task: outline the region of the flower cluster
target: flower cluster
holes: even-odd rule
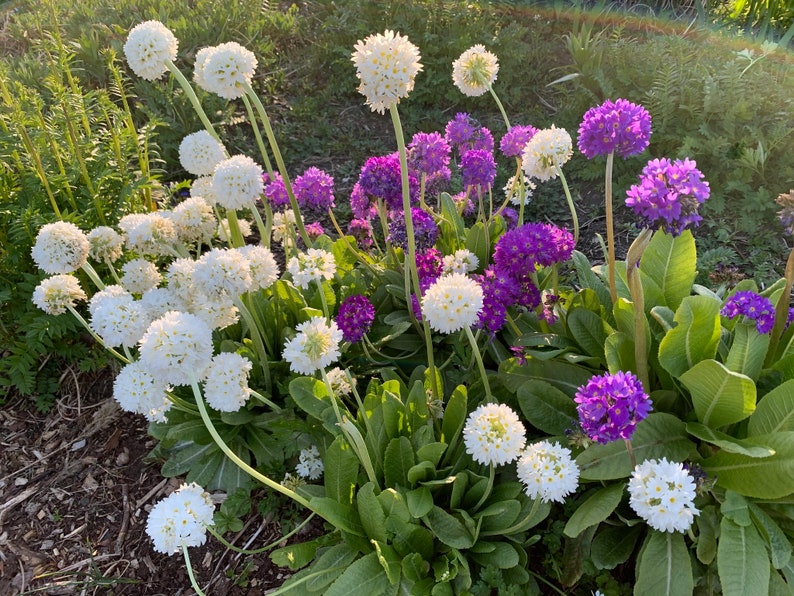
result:
[[[590,440],[606,443],[620,439],[630,439],[638,422],[646,418],[652,408],[651,400],[644,390],[639,380],[631,372],[621,372],[594,376],[584,385],[578,388],[574,401],[578,404],[577,409],[581,426]]]
[[[359,342],[370,329],[375,318],[375,309],[369,299],[362,295],[356,294],[349,297],[342,301],[336,320],[338,326],[342,332],[343,340],[353,343]]]
[[[203,48],[197,52],[195,60],[194,80],[200,87],[209,92],[229,100],[241,97],[250,86],[257,64],[257,60],[254,54],[236,42],[228,42],[212,47]]]
[[[183,169],[196,176],[211,176],[214,172],[216,166],[227,157],[225,147],[207,131],[203,130],[185,136],[179,146],[179,159]]]
[[[738,316],[742,315],[756,322],[757,331],[762,334],[771,332],[774,326],[775,320],[775,309],[772,301],[768,298],[751,291],[738,291],[728,298],[725,303],[720,312],[721,315],[732,319]]]
[[[468,416],[463,432],[464,441],[467,451],[477,463],[489,465],[499,465],[509,463],[517,459],[525,445],[525,429],[517,415],[510,407],[503,404],[486,404],[478,407]]]
[[[483,306],[483,293],[479,284],[474,280],[457,272],[439,278],[428,288],[423,297],[421,304],[422,315],[432,329],[444,333],[452,333],[474,325],[478,319],[479,313]]]
[[[530,498],[539,499],[543,502],[563,502],[565,497],[577,490],[579,477],[579,467],[572,458],[572,453],[569,449],[548,441],[540,441],[526,447],[520,455],[517,466],[517,476],[525,485],[527,494]]]
[[[432,215],[420,208],[411,208],[411,214],[416,250],[420,251],[430,248],[435,244],[439,234],[439,229]],[[394,246],[408,250],[408,241],[405,217],[398,217],[389,224],[389,233],[388,240]]]
[[[630,102],[624,99],[618,99],[615,101],[607,100],[603,104],[589,109],[585,114],[579,129],[578,148],[587,157],[591,159],[599,155],[607,155],[612,152],[624,158],[641,153],[648,147],[651,131],[651,117],[647,110],[642,106]]]
[[[224,352],[214,356],[207,369],[204,384],[204,393],[208,404],[218,411],[227,412],[235,412],[245,405],[251,392],[248,386],[248,379],[252,366],[251,361],[237,353],[229,352]]]
[[[183,547],[200,546],[206,542],[206,527],[213,525],[214,505],[210,496],[196,483],[182,485],[169,496],[155,504],[149,515],[146,527],[146,531],[153,541],[155,550],[165,554],[173,554],[180,551]]]
[[[521,155],[522,159],[522,169],[528,177],[544,181],[558,176],[558,171],[571,157],[573,152],[571,135],[564,129],[559,129],[554,126],[538,131],[531,138],[524,147]]]
[[[664,532],[686,532],[692,524],[694,516],[700,512],[694,505],[695,491],[695,481],[681,463],[669,462],[665,457],[660,460],[650,459],[636,466],[629,481],[628,487],[630,497],[629,504],[652,528]]]
[[[298,256],[292,257],[287,264],[287,270],[292,276],[295,285],[303,289],[309,288],[310,284],[332,279],[336,271],[336,266],[333,254],[329,252],[319,249],[311,248],[304,253],[299,253]]]
[[[37,307],[51,315],[58,315],[63,313],[69,308],[74,308],[77,301],[85,301],[87,297],[76,277],[66,274],[58,274],[45,279],[35,288],[32,299]]]
[[[452,78],[454,83],[463,94],[473,97],[485,94],[496,79],[499,68],[498,60],[495,54],[485,50],[484,46],[478,44],[465,51],[460,57],[453,62]]]
[[[794,188],[788,193],[782,193],[776,198],[776,202],[782,209],[778,212],[778,216],[787,234],[794,235]]]
[[[323,213],[335,206],[334,199],[334,179],[325,172],[315,167],[310,167],[301,175],[295,179],[293,188],[296,199],[301,208],[305,208],[312,213]]]
[[[159,21],[150,20],[137,25],[130,30],[123,49],[129,65],[135,74],[146,80],[152,81],[161,77],[168,69],[167,63],[172,61],[177,57],[178,41],[172,32]]]
[[[334,320],[329,324],[321,317],[313,317],[311,320],[301,323],[296,327],[297,335],[286,342],[282,354],[283,358],[289,363],[292,371],[300,374],[311,375],[321,369],[325,368],[338,359],[341,355],[339,344],[342,339],[342,332]]]
[[[62,274],[71,273],[82,267],[87,261],[90,249],[90,243],[85,234],[73,223],[62,221],[46,224],[40,229],[30,255],[37,265],[48,274]]]
[[[212,179],[212,192],[215,201],[226,209],[235,210],[250,207],[260,196],[264,190],[263,170],[250,157],[243,155],[236,155],[217,164]]]
[[[316,446],[312,446],[309,448],[301,450],[299,457],[299,462],[296,467],[296,473],[302,478],[310,480],[317,480],[323,475],[324,469],[324,465],[319,452]]]

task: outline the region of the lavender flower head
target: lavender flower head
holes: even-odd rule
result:
[[[362,191],[368,196],[382,199],[390,210],[402,210],[402,186],[400,164],[397,152],[389,155],[369,158],[362,168],[358,183]],[[417,202],[419,186],[417,179],[413,176],[409,176],[410,193],[412,203]]]
[[[742,315],[756,322],[757,331],[762,334],[771,332],[774,326],[775,318],[775,308],[771,301],[767,298],[751,291],[739,291],[728,298],[725,303],[720,312],[721,315],[732,319],[740,315]]]
[[[535,127],[520,125],[516,125],[511,127],[509,131],[503,136],[500,142],[500,149],[506,157],[520,157],[525,146],[538,131]]]
[[[360,183],[356,182],[351,191],[350,202],[351,211],[355,219],[368,220],[377,217],[377,204],[373,202],[363,189]]]
[[[678,235],[690,224],[697,225],[702,218],[697,211],[699,207],[710,195],[709,183],[703,180],[703,174],[697,169],[695,161],[688,159],[671,161],[665,158],[650,160],[639,177],[639,184],[633,185],[627,192],[626,205],[634,209],[636,214],[647,219],[649,227],[662,226],[669,234]]]
[[[607,155],[612,152],[623,158],[641,153],[648,146],[651,133],[651,116],[643,106],[632,103],[624,99],[618,99],[614,102],[608,100],[602,104],[587,111],[579,128],[578,148],[587,158],[591,159],[599,155]]]
[[[429,176],[441,171],[449,165],[451,149],[445,138],[439,132],[426,133],[420,132],[415,134],[407,148],[408,166],[412,169]]]
[[[361,340],[364,334],[370,330],[375,318],[375,309],[369,299],[362,295],[357,294],[344,299],[340,305],[338,314],[336,319],[336,323],[342,332],[343,340],[351,343],[355,343]]]
[[[787,234],[794,235],[794,188],[788,193],[781,193],[776,199],[776,203],[782,208],[778,213],[779,218]]]
[[[438,238],[439,230],[432,216],[420,208],[412,208],[411,213],[413,225],[415,242],[417,250],[424,250],[433,246]],[[408,245],[406,223],[405,218],[393,220],[389,225],[389,241],[392,245],[400,247],[407,251]]]
[[[573,239],[570,233],[551,224],[528,223],[519,227],[509,230],[502,235],[497,242],[494,251],[493,259],[496,266],[508,272],[517,279],[523,279],[535,270],[536,265],[547,266],[563,260],[567,260],[573,250]]]
[[[369,219],[355,218],[350,221],[348,226],[347,233],[355,238],[359,246],[363,248],[369,248],[373,245],[372,228]]]
[[[279,173],[274,173],[272,180],[267,173],[262,176],[265,183],[264,194],[274,209],[279,209],[290,204],[289,197],[283,179]]]
[[[445,128],[445,138],[450,146],[458,147],[468,143],[478,130],[480,124],[467,113],[462,112],[457,114],[454,118],[448,122]]]
[[[602,375],[594,376],[584,385],[579,387],[574,400],[578,405],[579,420],[586,435],[592,440],[601,443],[606,443],[620,439],[631,439],[637,423],[644,419],[652,409],[652,403],[649,397],[644,391],[641,383],[637,377],[630,373],[620,371],[614,375],[606,373]]]
[[[294,190],[295,196],[299,205],[315,213],[323,213],[335,206],[334,199],[334,179],[325,172],[316,167],[310,167],[301,175],[296,178],[294,182]]]
[[[492,265],[484,271],[482,275],[474,276],[481,286],[483,291],[483,308],[480,312],[477,327],[487,330],[492,337],[502,328],[506,320],[507,308],[515,304],[522,290],[521,285],[512,275]]]
[[[443,271],[443,254],[437,248],[427,248],[429,249],[416,253],[417,272],[419,280],[420,292],[423,293],[440,277]]]
[[[460,165],[462,181],[464,188],[478,187],[484,192],[492,186],[496,175],[496,164],[492,152],[487,150],[471,149],[462,155]]]

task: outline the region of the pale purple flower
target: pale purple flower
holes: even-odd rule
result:
[[[623,158],[641,153],[648,146],[651,133],[651,116],[643,106],[632,103],[624,99],[618,99],[614,102],[608,100],[596,107],[590,108],[585,114],[579,129],[578,148],[585,156],[591,159],[599,155],[607,155],[612,152]]]
[[[721,310],[720,314],[731,319],[741,315],[755,321],[758,333],[767,333],[771,332],[774,326],[775,318],[775,309],[773,304],[770,299],[751,291],[739,291],[728,298]]]
[[[516,125],[511,127],[507,133],[502,138],[500,144],[500,149],[505,156],[510,157],[520,157],[525,146],[539,130],[532,126]]]
[[[614,375],[606,373],[602,375],[593,376],[585,385],[579,387],[574,400],[578,405],[577,410],[582,428],[589,438],[600,443],[606,443],[620,439],[631,439],[637,423],[646,418],[652,408],[652,403],[638,378],[629,372],[620,371]]]

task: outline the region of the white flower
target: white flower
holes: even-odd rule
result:
[[[510,203],[517,206],[521,204],[520,189],[517,176],[514,175],[510,177],[504,188],[505,195],[510,198]],[[523,202],[526,205],[530,203],[533,192],[536,188],[536,185],[528,178],[522,174],[524,195]]]
[[[483,291],[479,284],[475,281],[462,274],[454,274],[442,276],[428,288],[423,298],[421,307],[422,315],[432,329],[445,333],[451,333],[474,325],[477,321],[479,312],[483,307]]]
[[[236,99],[245,94],[246,87],[250,86],[257,64],[257,60],[254,54],[236,42],[227,42],[214,47],[202,49],[196,56],[194,79],[199,86],[226,99]]]
[[[146,80],[153,81],[162,76],[168,69],[166,63],[174,60],[177,55],[178,41],[172,32],[159,21],[150,20],[136,25],[130,32],[124,45],[124,52],[130,67],[136,75]]]
[[[131,297],[128,291],[120,285],[109,285],[102,290],[95,293],[91,298],[88,305],[90,314],[93,315],[100,306],[104,300],[114,297]]]
[[[248,383],[249,374],[252,368],[252,364],[250,360],[236,353],[230,352],[224,352],[214,356],[207,370],[204,388],[204,393],[207,403],[216,410],[226,412],[235,412],[244,406],[250,394]]]
[[[352,386],[348,379],[346,372],[339,367],[335,367],[329,370],[328,370],[326,375],[332,390],[335,395],[350,395],[352,391]],[[353,383],[355,383],[355,378],[352,378]]]
[[[273,216],[272,236],[275,242],[281,242],[284,244],[290,237],[288,230],[296,223],[294,211],[286,211],[284,212],[275,212]]]
[[[142,258],[137,258],[125,263],[122,268],[123,275],[121,281],[124,288],[133,293],[141,294],[158,286],[162,280],[162,276],[156,265]]]
[[[146,313],[147,317],[150,321],[159,318],[167,312],[171,310],[179,310],[181,301],[176,300],[170,288],[166,288],[157,287],[144,292],[141,297],[140,302]]]
[[[212,357],[213,348],[211,328],[202,320],[193,314],[176,311],[170,311],[151,323],[139,343],[140,361],[153,376],[162,382],[175,385],[189,385],[193,380],[198,381],[202,379]]]
[[[536,499],[540,498],[544,502],[554,501],[563,502],[565,497],[575,491],[578,485],[579,473],[578,465],[572,459],[570,450],[555,443],[540,441],[526,447],[519,459],[517,466],[517,476],[526,486],[526,494],[531,498]]]
[[[202,320],[212,329],[223,329],[238,322],[239,320],[239,310],[228,297],[212,298],[200,292],[196,292],[188,304],[188,310]]]
[[[179,160],[183,168],[190,173],[197,176],[208,176],[212,175],[217,164],[226,158],[226,151],[221,142],[216,139],[206,130],[201,130],[184,137],[179,146]]]
[[[231,235],[228,219],[222,219],[219,223],[217,234],[221,240],[227,243],[231,241]],[[246,238],[252,234],[252,223],[246,219],[238,218],[238,225],[241,235]]]
[[[473,97],[482,95],[487,92],[491,85],[496,80],[499,67],[496,55],[486,50],[483,45],[478,44],[465,51],[458,59],[453,62],[453,70],[452,77],[454,83],[464,95]]]
[[[219,163],[213,175],[212,190],[215,201],[225,208],[235,210],[250,207],[257,200],[264,190],[263,171],[250,157],[243,155],[236,155]]]
[[[527,176],[537,178],[542,181],[557,177],[557,168],[565,164],[572,157],[572,140],[568,132],[564,129],[558,129],[553,124],[551,128],[538,131],[529,141],[522,152],[522,169]]]
[[[334,277],[336,270],[334,258],[332,253],[320,249],[310,248],[307,252],[298,254],[298,256],[291,258],[287,265],[288,272],[292,275],[295,285],[303,289],[307,289],[312,282],[319,282],[323,280],[330,280]]]
[[[491,403],[479,406],[468,417],[463,433],[466,450],[477,463],[498,465],[511,462],[517,458],[525,444],[525,428],[514,411],[508,405]]]
[[[112,228],[105,226],[99,226],[90,231],[87,236],[90,246],[89,254],[95,261],[110,262],[114,262],[122,256],[123,237]]]
[[[267,289],[278,279],[279,271],[276,261],[271,251],[265,247],[258,245],[247,245],[237,250],[249,260],[253,288],[260,289]]]
[[[34,290],[32,300],[35,305],[42,310],[52,315],[59,315],[65,312],[68,307],[74,308],[76,302],[86,300],[87,296],[74,276],[66,274],[58,274],[43,280]]]
[[[282,356],[290,365],[290,369],[294,372],[306,375],[313,375],[317,370],[325,368],[340,357],[339,343],[342,339],[342,333],[334,320],[329,324],[321,317],[315,317],[310,320],[300,324],[296,327],[297,335],[292,339],[286,342]]]
[[[320,478],[324,471],[324,465],[319,452],[316,446],[311,446],[310,448],[301,450],[299,457],[299,462],[296,467],[296,472],[300,477],[312,480],[316,480]]]
[[[694,480],[681,463],[671,462],[664,458],[660,460],[650,459],[636,466],[629,481],[630,506],[654,529],[666,532],[686,532],[699,512],[694,506],[695,486]]]
[[[151,422],[163,422],[166,418],[165,414],[170,408],[172,404],[167,395],[171,388],[157,380],[143,367],[139,361],[133,361],[122,368],[114,380],[113,396],[119,404],[121,408],[127,411],[144,415]]]
[[[168,288],[172,295],[174,302],[190,303],[197,292],[197,288],[193,282],[193,275],[197,262],[189,258],[177,258],[170,263],[166,273],[166,277],[168,284]]]
[[[37,235],[35,243],[31,251],[31,256],[38,266],[48,274],[60,274],[71,273],[80,268],[86,263],[90,249],[90,244],[86,235],[73,223],[61,221],[43,225]]]
[[[239,251],[233,248],[216,248],[204,253],[197,262],[192,275],[193,282],[197,285],[199,291],[214,299],[218,299],[225,296],[234,299],[251,289],[253,283],[250,264],[247,258]]]
[[[144,254],[165,256],[171,254],[172,247],[177,241],[176,229],[173,221],[159,213],[148,213],[144,214],[132,214],[122,217],[118,224],[119,228],[124,232],[126,245],[128,249]]]
[[[184,484],[169,496],[155,504],[149,515],[146,527],[146,531],[153,541],[155,550],[160,553],[171,554],[181,551],[182,547],[200,546],[206,542],[206,526],[213,525],[214,506],[210,495],[194,482],[189,485]]]
[[[204,197],[198,196],[192,196],[179,203],[173,210],[171,219],[175,226],[176,232],[180,240],[187,244],[191,244],[200,242],[209,243],[217,228],[217,222],[212,207]]]
[[[446,255],[443,259],[443,274],[446,275],[453,273],[463,274],[464,275],[477,269],[479,262],[478,257],[472,252],[467,249],[459,249],[452,255]]]
[[[212,188],[212,182],[213,178],[211,174],[206,176],[202,176],[194,180],[191,184],[190,192],[192,197],[201,197],[209,203],[212,207],[216,202]]]
[[[352,58],[357,70],[357,76],[360,81],[358,89],[366,98],[371,110],[382,114],[388,108],[398,103],[401,98],[407,97],[413,88],[416,74],[422,70],[418,48],[405,37],[387,29],[383,34],[371,35],[364,40],[356,43]]]
[[[131,294],[126,293],[107,294],[103,296],[101,300],[96,300],[97,296],[92,297],[90,308],[92,316],[90,326],[93,331],[101,337],[106,346],[119,346],[132,347],[136,345],[143,335],[151,321],[145,308],[140,302],[134,300]]]

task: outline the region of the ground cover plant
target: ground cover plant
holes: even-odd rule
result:
[[[123,408],[151,419],[165,476],[186,476],[186,484],[151,509],[148,530],[158,552],[182,551],[196,590],[188,549],[203,543],[209,527],[222,534],[239,526],[248,490],[259,485],[290,499],[326,522],[324,536],[272,552],[271,559],[297,572],[280,591],[346,593],[363,583],[375,593],[476,593],[580,589],[620,595],[630,589],[690,593],[701,587],[731,593],[762,583],[784,592],[790,576],[790,332],[787,327],[790,276],[762,289],[753,281],[710,289],[695,283],[697,251],[690,230],[716,191],[704,168],[687,158],[654,158],[652,116],[643,106],[623,99],[596,102],[577,117],[577,154],[587,168],[605,170],[605,265],[593,265],[575,248],[582,232],[567,174],[575,143],[565,128],[515,125],[499,94],[505,67],[485,46],[472,46],[449,64],[457,90],[475,102],[496,101],[490,128],[461,112],[436,131],[403,129],[397,102],[412,99],[425,68],[416,46],[397,33],[366,36],[349,48],[367,104],[393,127],[397,149],[363,160],[349,201],[350,221],[337,221],[334,179],[316,166],[296,171],[285,164],[268,112],[251,86],[258,58],[244,47],[227,42],[196,52],[196,86],[243,106],[255,142],[252,154],[231,153],[177,66],[177,38],[151,20],[130,32],[124,47],[128,65],[143,79],[173,78],[205,129],[183,137],[175,153],[191,181],[156,208],[146,203],[111,226],[60,220],[40,227],[31,256],[47,275],[33,293],[33,303],[53,317],[73,317],[122,364],[113,393]],[[527,195],[552,187],[570,228],[531,220]],[[614,196],[633,214],[638,232],[623,263],[615,254]],[[637,170],[629,192],[614,192],[614,154]],[[789,224],[791,196],[781,191],[776,209]],[[497,160],[514,176],[499,191]],[[230,496],[217,512],[205,489]],[[401,67],[384,71],[376,49]],[[737,545],[755,543],[751,556]]]

